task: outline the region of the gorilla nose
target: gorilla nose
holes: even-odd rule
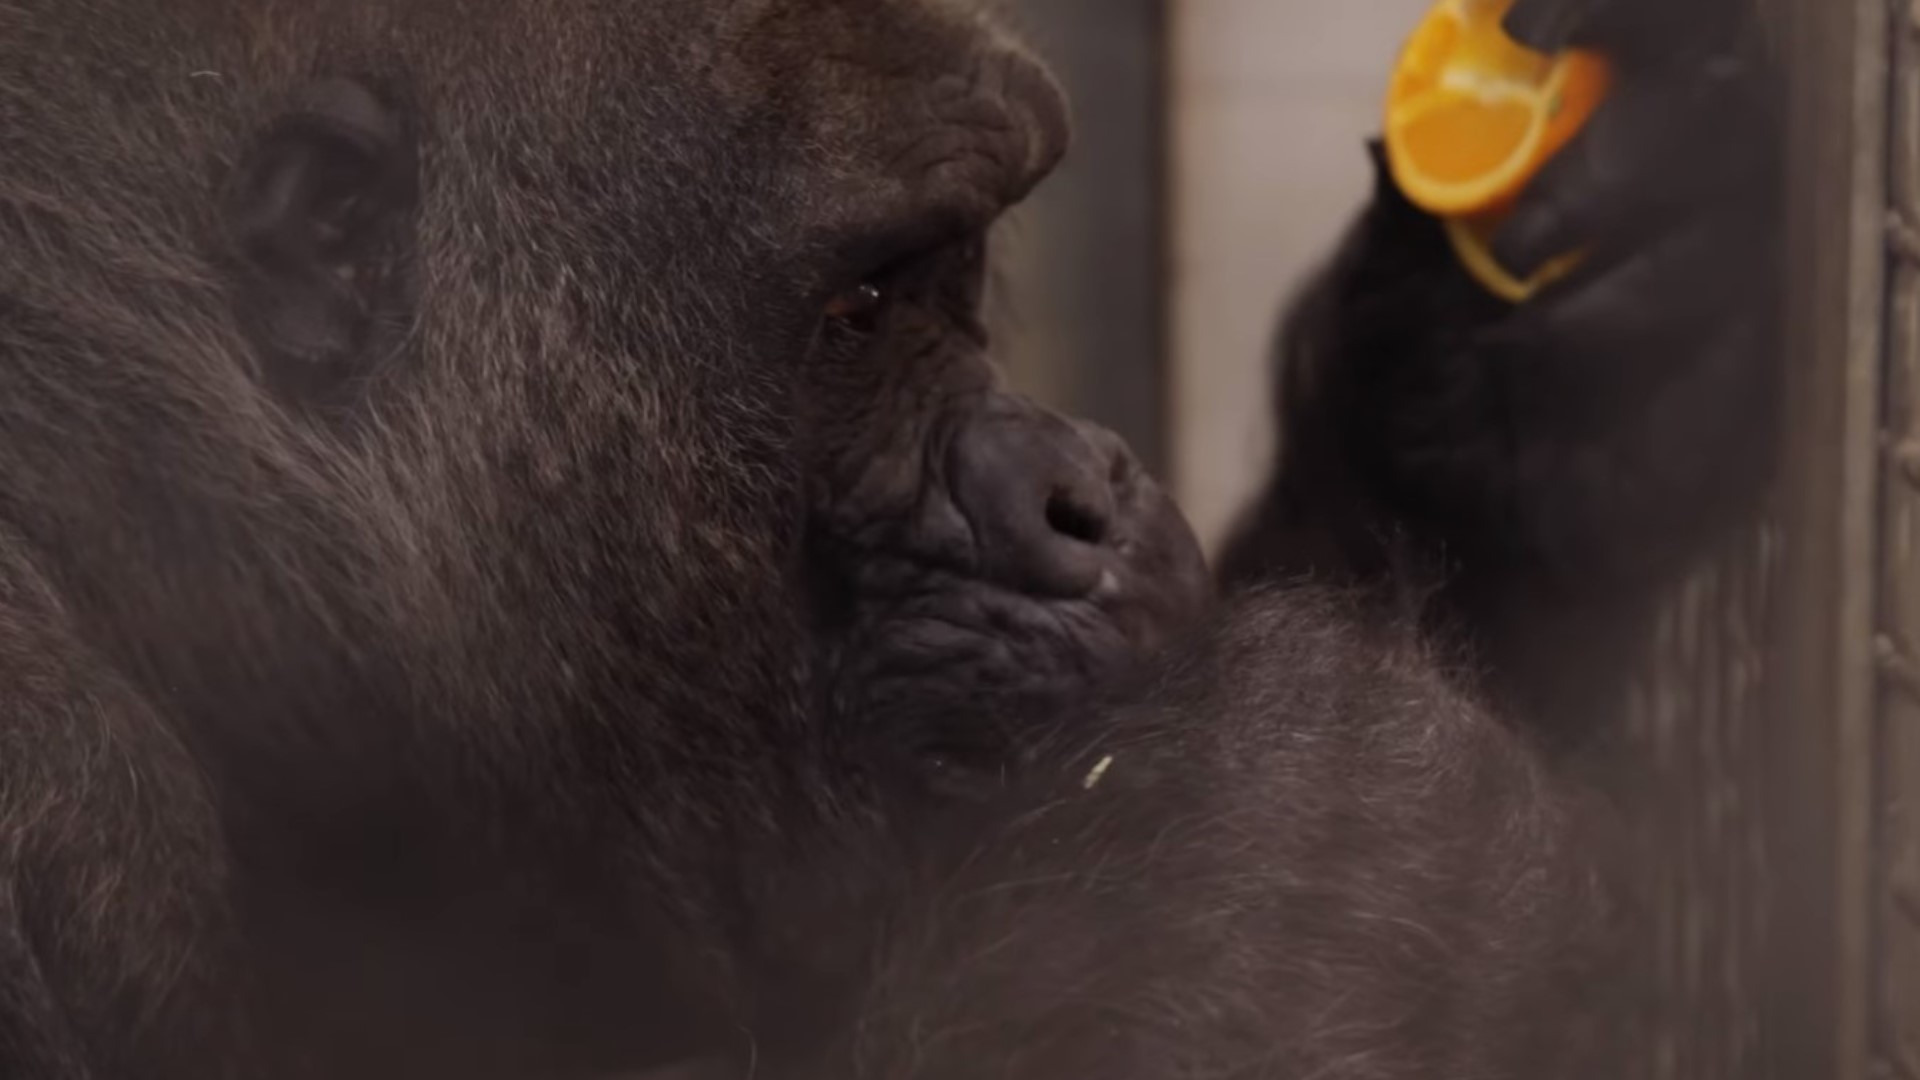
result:
[[[1095,590],[1113,564],[1118,545],[1119,488],[1136,469],[1118,437],[1074,423],[1019,398],[997,395],[967,420],[952,444],[948,475],[953,498],[973,529],[983,572],[990,578],[1028,593],[1077,598]]]

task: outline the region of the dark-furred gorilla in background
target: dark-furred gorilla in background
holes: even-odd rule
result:
[[[1536,187],[1501,243],[1515,268],[1585,246],[1581,273],[1519,308],[1484,297],[1459,271],[1438,229],[1384,185],[1281,339],[1284,456],[1214,588],[1179,514],[1113,437],[1002,393],[978,314],[987,227],[1046,174],[1066,146],[1066,107],[1042,69],[973,10],[933,0],[0,0],[0,1076],[29,1080],[590,1078],[708,1060],[719,1074],[829,1078],[1545,1078],[1597,1067],[1607,985],[1587,964],[1608,923],[1603,820],[1567,773],[1586,731],[1548,709],[1559,674],[1538,643],[1667,579],[1759,492],[1772,397],[1770,107],[1731,0],[1522,4],[1515,28],[1543,46],[1590,38],[1622,57],[1617,98]]]

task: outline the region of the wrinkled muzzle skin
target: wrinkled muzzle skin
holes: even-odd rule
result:
[[[1058,86],[1034,59],[1003,36],[971,20],[947,25],[918,10],[904,13],[903,36],[875,42],[890,55],[866,68],[809,68],[822,144],[843,146],[835,176],[863,178],[862,194],[824,202],[845,212],[835,219],[836,249],[852,254],[841,286],[865,287],[872,310],[824,321],[811,350],[807,415],[810,584],[831,725],[867,753],[946,776],[997,773],[1017,757],[1023,716],[1047,716],[1094,697],[1197,617],[1212,596],[1206,566],[1192,532],[1171,499],[1112,432],[1050,411],[1001,388],[979,308],[989,263],[985,230],[1050,171],[1067,148],[1067,107]],[[900,10],[861,7],[882,25]]]

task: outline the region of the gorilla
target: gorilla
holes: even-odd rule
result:
[[[1623,59],[1617,97],[1517,208],[1500,252],[1517,269],[1584,247],[1581,271],[1519,307],[1485,297],[1459,271],[1439,230],[1384,183],[1322,276],[1294,305],[1275,349],[1282,455],[1213,580],[1175,507],[1115,437],[1004,392],[979,311],[989,227],[1056,165],[1069,136],[1061,92],[988,13],[947,0],[0,0],[0,1075],[21,1080],[607,1077],[681,1068],[786,1078],[1553,1077],[1597,1066],[1615,924],[1607,813],[1577,764],[1596,734],[1567,685],[1623,677],[1578,629],[1659,589],[1762,495],[1774,402],[1770,83],[1737,0],[1522,3],[1514,30],[1543,46],[1592,40]]]

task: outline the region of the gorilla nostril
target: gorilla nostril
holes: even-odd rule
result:
[[[1070,491],[1056,491],[1049,499],[1046,506],[1046,520],[1054,532],[1090,545],[1100,545],[1106,539],[1108,524],[1104,514],[1079,502]]]
[[[962,419],[950,445],[945,479],[955,506],[970,525],[981,576],[1039,597],[1085,597],[1097,589],[1123,551],[1121,542],[1132,527],[1122,489],[1108,480],[1116,454],[1125,452],[1114,435],[1066,419],[1015,396],[994,393],[970,404],[974,410]]]

